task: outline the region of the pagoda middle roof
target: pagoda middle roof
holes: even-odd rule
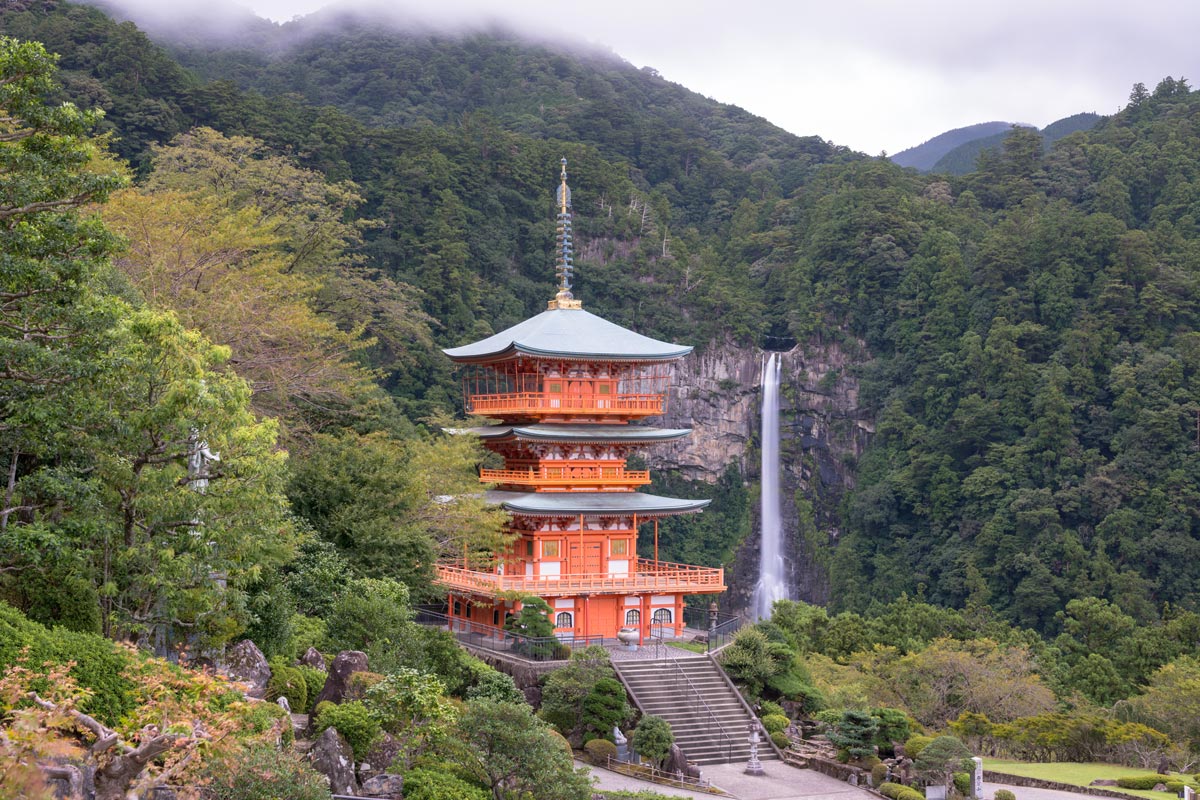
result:
[[[661,341],[639,334],[584,310],[555,308],[550,309],[480,341],[442,351],[451,359],[461,362],[486,362],[521,354],[544,357],[560,357],[587,360],[659,361],[677,359],[691,352],[693,347]]]
[[[644,514],[648,516],[662,516],[696,512],[710,504],[711,500],[703,499],[697,500],[665,497],[637,492],[517,492],[492,490],[485,493],[489,502],[501,505],[510,512],[534,516],[616,515],[635,514]]]
[[[604,424],[533,424],[529,425],[501,425],[471,428],[466,430],[486,440],[513,439],[531,441],[560,442],[604,442],[631,443],[672,441],[690,435],[691,429],[673,429],[628,425]]]

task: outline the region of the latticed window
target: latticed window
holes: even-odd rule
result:
[[[652,623],[657,624],[671,624],[673,620],[672,609],[660,608],[654,611],[652,615]]]
[[[625,625],[631,627],[640,625],[640,611],[636,609],[626,611],[625,620]]]
[[[555,628],[573,628],[573,618],[571,613],[567,612],[559,612],[556,617]]]

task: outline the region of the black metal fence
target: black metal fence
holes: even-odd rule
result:
[[[600,636],[578,637],[531,637],[492,626],[451,617],[445,612],[444,607],[432,606],[420,606],[415,609],[414,621],[425,626],[445,628],[462,643],[470,648],[505,654],[527,660],[540,662],[568,660],[572,650],[591,645],[604,645],[616,642]]]
[[[706,632],[709,651],[714,650],[727,644],[744,623],[740,616],[698,607],[685,606],[683,610],[684,625],[689,628]]]

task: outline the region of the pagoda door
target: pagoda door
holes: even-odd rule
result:
[[[601,573],[602,553],[602,543],[598,542],[594,543],[584,542],[581,547],[580,542],[571,542],[569,550],[569,565],[571,573],[575,575],[586,574],[597,574]]]
[[[573,409],[591,409],[595,407],[593,398],[594,390],[592,381],[588,380],[571,380],[568,384],[568,390],[567,407]]]

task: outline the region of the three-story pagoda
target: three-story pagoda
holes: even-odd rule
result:
[[[514,544],[485,570],[464,562],[438,564],[437,583],[448,590],[450,615],[456,620],[497,626],[521,605],[515,597],[539,596],[550,605],[556,635],[565,638],[614,637],[621,628],[635,629],[642,640],[654,634],[677,635],[682,631],[683,595],[724,592],[724,570],[661,562],[657,557],[657,521],[664,516],[699,512],[709,501],[656,496],[636,491],[650,482],[649,471],[627,469],[627,459],[633,450],[687,436],[691,430],[659,428],[636,423],[665,413],[672,366],[693,348],[645,337],[587,312],[571,293],[572,254],[571,199],[564,158],[558,195],[557,259],[559,290],[546,311],[481,341],[443,351],[462,368],[467,413],[496,418],[503,424],[474,429],[486,447],[504,457],[504,469],[481,469],[480,482],[497,485],[488,498],[507,509]],[[654,558],[638,558],[638,532],[643,524],[654,525]]]

